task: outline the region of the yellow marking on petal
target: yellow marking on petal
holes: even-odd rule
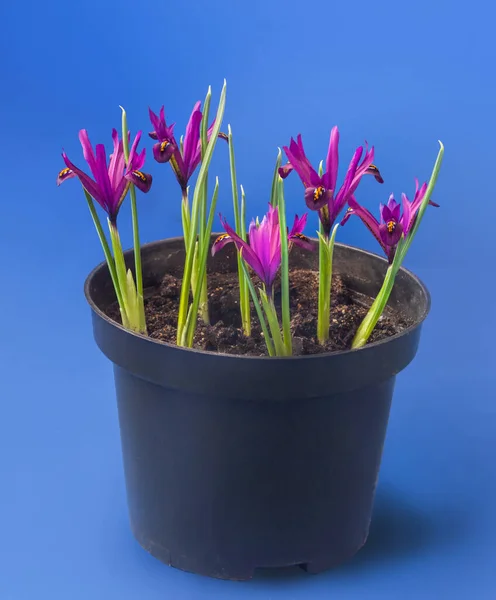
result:
[[[318,202],[324,194],[325,193],[325,189],[323,186],[319,186],[315,189],[313,197],[314,202]]]
[[[367,168],[366,172],[373,175],[376,180],[380,183],[383,183],[383,179],[378,168],[374,165],[372,164]]]
[[[160,145],[160,151],[163,153],[169,144],[169,141],[165,140]]]
[[[63,169],[59,172],[59,178],[61,178],[65,177],[71,173],[72,173],[72,170],[69,168],[67,167]]]
[[[229,234],[225,233],[220,235],[214,240],[213,247],[214,247],[218,244],[224,241],[224,240],[231,239],[231,237]]]
[[[396,227],[396,222],[392,220],[389,220],[386,225],[388,233],[390,233],[390,234],[394,232]]]
[[[147,178],[145,174],[143,172],[136,170],[132,171],[132,173],[135,177],[139,178],[142,182],[146,183],[147,182]]]

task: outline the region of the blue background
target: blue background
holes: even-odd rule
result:
[[[483,600],[496,598],[496,470],[494,247],[495,201],[492,180],[496,96],[493,35],[495,9],[489,1],[473,0],[458,7],[447,0],[357,2],[236,0],[129,1],[41,2],[2,3],[0,149],[2,180],[1,219],[0,587],[1,600],[120,599],[284,598],[435,599],[447,597]],[[264,212],[276,150],[300,131],[313,162],[325,157],[330,128],[337,123],[341,131],[341,169],[364,138],[376,146],[376,160],[387,183],[380,187],[369,177],[359,189],[359,198],[372,210],[391,193],[412,192],[413,178],[428,179],[441,138],[447,150],[435,198],[443,207],[430,210],[406,262],[430,287],[434,302],[417,359],[398,378],[369,543],[350,564],[316,577],[297,570],[261,573],[248,583],[219,582],[176,571],[151,558],[135,543],[128,528],[112,370],[94,344],[82,286],[87,273],[103,258],[80,188],[74,181],[55,188],[62,146],[77,165],[82,162],[77,132],[85,126],[93,141],[109,142],[110,127],[120,125],[119,103],[127,108],[131,128],[149,130],[147,108],[166,104],[166,113],[182,131],[195,100],[202,99],[210,83],[217,97],[224,77],[228,80],[227,122],[233,123],[240,181],[246,186],[251,215]],[[140,196],[141,233],[144,242],[180,233],[179,191],[168,166],[147,161],[156,179],[149,196]],[[221,177],[220,208],[232,219],[226,151],[219,150],[212,170]],[[377,251],[374,241],[357,218],[340,232],[340,240]],[[302,211],[302,186],[294,176],[287,182],[290,211]],[[131,243],[128,206],[119,222],[127,246]]]

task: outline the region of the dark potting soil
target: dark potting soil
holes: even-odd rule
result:
[[[330,333],[328,342],[322,347],[316,340],[318,273],[310,270],[296,269],[290,272],[291,329],[293,336],[293,355],[306,355],[350,349],[353,338],[371,303],[371,299],[354,293],[344,285],[339,275],[333,277],[331,299]],[[268,354],[255,311],[252,305],[251,337],[245,337],[242,332],[239,308],[239,290],[237,273],[208,273],[208,288],[210,325],[206,325],[199,318],[193,348],[229,354],[260,356]],[[158,287],[145,289],[145,310],[148,336],[172,344],[176,343],[176,329],[181,281],[180,277],[167,273]],[[378,341],[400,332],[410,324],[399,314],[387,307],[368,342]],[[116,305],[109,309],[108,316],[120,322],[119,312]],[[278,282],[276,282],[275,302],[278,307],[280,300]],[[260,283],[254,276],[253,281],[256,286]]]

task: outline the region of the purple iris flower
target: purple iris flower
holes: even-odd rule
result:
[[[98,202],[108,215],[111,222],[115,223],[121,205],[128,191],[130,184],[134,183],[138,189],[146,193],[150,189],[152,182],[152,176],[142,172],[146,153],[145,149],[137,154],[137,147],[141,137],[141,130],[136,136],[130,149],[128,163],[126,167],[123,144],[114,128],[112,134],[114,148],[107,165],[106,151],[103,144],[96,144],[96,155],[89,139],[87,131],[83,129],[79,133],[79,137],[83,150],[83,154],[94,178],[93,179],[72,163],[63,151],[62,156],[67,167],[58,173],[57,185],[70,178],[78,177],[85,190]]]
[[[221,216],[221,221],[226,233],[217,238],[212,247],[212,256],[229,243],[234,243],[245,261],[253,270],[265,285],[267,295],[271,294],[273,283],[281,264],[281,245],[278,209],[269,204],[269,210],[260,223],[252,219],[248,233],[249,243],[243,241]],[[300,218],[296,214],[292,228],[288,235],[288,242],[290,246],[294,244],[306,249],[313,250],[315,245],[310,239],[303,235],[303,231],[306,224],[307,216],[306,214]]]
[[[351,215],[356,214],[371,232],[382,247],[390,263],[393,261],[397,245],[402,235],[408,236],[414,225],[418,212],[426,193],[427,182],[420,187],[417,179],[416,184],[414,199],[410,202],[406,194],[402,193],[402,204],[397,203],[392,193],[386,205],[380,204],[380,222],[365,208],[359,204],[353,195],[348,201],[349,207],[341,222],[341,226],[345,224]],[[430,205],[438,207],[436,203],[429,201]]]
[[[150,119],[154,129],[149,135],[158,142],[152,147],[155,160],[160,163],[169,162],[184,193],[187,188],[189,180],[201,161],[201,148],[200,127],[202,119],[201,103],[199,100],[194,107],[187,125],[183,141],[183,148],[182,153],[174,135],[175,124],[166,125],[164,105],[162,106],[158,116],[149,108]],[[210,138],[215,122],[208,128],[207,137]],[[218,137],[227,138],[226,134],[220,133]]]
[[[358,147],[349,165],[344,181],[339,190],[336,189],[338,169],[338,155],[339,133],[338,128],[334,127],[331,132],[325,172],[321,177],[312,166],[304,151],[301,135],[297,135],[297,142],[292,137],[289,147],[283,147],[289,162],[279,169],[279,175],[285,179],[293,169],[297,172],[305,188],[305,201],[309,209],[318,211],[323,226],[327,238],[336,219],[357,187],[364,174],[372,174],[379,183],[384,183],[377,167],[372,164],[374,157],[374,147],[369,150],[366,144],[365,155],[362,161],[363,147]]]

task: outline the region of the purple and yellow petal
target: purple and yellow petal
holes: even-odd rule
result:
[[[403,232],[403,227],[401,222],[397,222],[393,220],[389,220],[379,225],[379,234],[386,248],[395,248],[399,241]],[[390,253],[386,252],[388,255]]]
[[[279,176],[283,179],[287,178],[292,171],[293,171],[293,167],[289,161],[284,165],[280,167],[279,166],[278,172]]]
[[[89,176],[73,164],[69,159],[65,153],[63,153],[62,156],[66,165],[79,179],[81,183],[86,190],[100,205],[103,209],[107,211],[107,207],[105,201],[105,199],[99,187],[96,182],[92,180]]]
[[[316,247],[316,242],[308,237],[301,233],[296,233],[289,236],[288,241],[290,245],[298,246],[306,250],[313,251]]]
[[[57,180],[56,182],[58,186],[66,180],[69,179],[73,178],[77,176],[71,168],[67,167],[65,167],[58,173]]]
[[[366,174],[370,174],[373,175],[377,182],[382,184],[384,181],[377,166],[373,164],[370,164],[365,171]]]
[[[243,240],[236,233],[228,224],[224,219],[222,223],[226,231],[232,239],[245,262],[253,269],[260,279],[264,280],[265,271],[260,260],[248,243]]]
[[[153,149],[153,154],[156,161],[160,163],[164,163],[169,162],[175,151],[175,147],[173,143],[166,140],[154,144]]]
[[[125,178],[129,181],[133,183],[142,192],[146,193],[150,190],[152,183],[152,175],[145,173],[138,169],[132,169],[126,173]]]
[[[316,187],[310,187],[306,188],[304,196],[307,207],[311,210],[320,210],[324,206],[328,204],[332,201],[332,190],[327,190],[324,186],[320,185]]]
[[[234,243],[233,238],[227,233],[223,233],[217,237],[212,246],[211,251],[212,256],[213,256],[228,244]]]
[[[381,236],[379,229],[380,225],[376,218],[364,207],[359,204],[353,196],[348,199],[349,208],[341,223],[343,226],[351,215],[356,214],[362,221],[376,239],[387,254],[387,250]]]
[[[303,232],[306,226],[308,215],[308,213],[304,213],[300,218],[297,213],[294,218],[293,225],[289,234],[289,236],[295,235]]]

